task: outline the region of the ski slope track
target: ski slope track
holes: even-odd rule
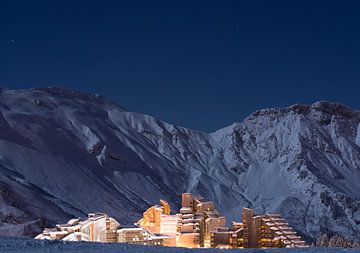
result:
[[[33,236],[43,228],[58,223],[63,223],[72,217],[84,216],[90,212],[105,212],[117,219],[124,225],[134,223],[148,207],[157,203],[160,198],[168,200],[174,209],[179,207],[182,192],[197,193],[214,202],[218,210],[227,217],[228,221],[241,219],[242,207],[252,207],[258,213],[279,212],[308,242],[323,233],[338,233],[360,240],[360,113],[338,103],[320,102],[310,105],[294,105],[287,108],[264,109],[255,112],[243,121],[211,133],[206,133],[172,125],[147,115],[131,112],[100,96],[63,89],[47,87],[24,90],[13,90],[1,89],[0,94],[0,235],[11,236]]]

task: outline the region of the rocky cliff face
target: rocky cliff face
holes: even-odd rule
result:
[[[312,105],[295,105],[288,108],[259,110],[243,121],[209,134],[171,125],[146,115],[130,112],[98,96],[57,88],[41,88],[28,90],[2,90],[0,94],[0,235],[31,235],[36,230],[55,222],[62,222],[73,216],[82,216],[89,212],[106,212],[118,219],[123,224],[133,223],[149,205],[157,203],[159,198],[167,199],[176,209],[180,203],[180,194],[185,191],[198,193],[215,202],[217,209],[227,217],[228,221],[241,219],[241,207],[252,207],[258,212],[280,212],[294,228],[310,239],[324,232],[333,232],[359,238],[360,224],[360,113],[339,104],[324,102],[319,102]]]

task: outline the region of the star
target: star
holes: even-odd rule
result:
[[[8,42],[10,45],[15,45],[16,44],[16,40],[14,39],[9,39]]]
[[[130,49],[131,48],[135,46],[135,41],[131,39],[128,40],[129,44]]]

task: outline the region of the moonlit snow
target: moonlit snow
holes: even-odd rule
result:
[[[298,249],[235,249],[231,250],[211,249],[192,249],[178,248],[156,247],[121,244],[112,244],[90,243],[81,242],[71,243],[72,242],[38,240],[14,238],[0,238],[0,252],[9,253],[50,253],[97,253],[165,253],[236,253],[234,252],[243,253],[344,253],[348,252],[353,253],[360,252],[359,249],[314,248]]]
[[[297,105],[281,109],[266,109],[255,112],[244,120],[212,133],[206,133],[172,125],[146,115],[127,111],[121,107],[99,96],[57,88],[40,88],[27,90],[0,90],[0,235],[19,235],[32,236],[40,232],[42,228],[65,222],[72,217],[86,216],[89,212],[104,212],[117,219],[125,226],[134,223],[149,206],[157,204],[160,198],[166,199],[176,211],[179,206],[182,192],[198,193],[215,203],[216,207],[229,221],[241,219],[242,207],[252,207],[258,213],[279,212],[305,239],[310,240],[325,232],[340,233],[360,240],[360,113],[335,103],[321,102],[310,105]]]

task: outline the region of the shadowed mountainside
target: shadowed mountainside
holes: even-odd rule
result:
[[[280,212],[296,230],[309,239],[315,238],[321,233],[339,233],[359,239],[360,223],[360,113],[337,103],[319,102],[312,105],[294,105],[287,108],[258,110],[243,121],[209,134],[165,123],[150,116],[131,112],[99,96],[58,88],[39,88],[27,90],[0,90],[0,235],[31,235],[55,222],[63,222],[74,216],[83,216],[90,212],[105,212],[116,218],[123,224],[130,224],[136,221],[145,209],[158,202],[159,198],[167,199],[176,209],[179,205],[181,192],[195,192],[214,202],[218,210],[226,216],[228,221],[241,219],[242,207],[252,207],[257,212]]]

